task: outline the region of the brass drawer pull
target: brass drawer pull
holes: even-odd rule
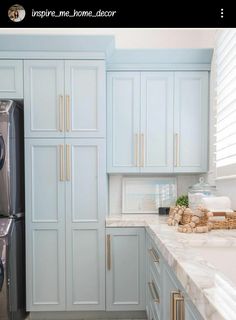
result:
[[[107,235],[107,269],[110,270],[111,270],[111,235]]]
[[[68,95],[66,95],[66,131],[69,132],[70,130],[71,119],[69,118],[71,117],[70,114],[70,96]]]
[[[68,143],[66,146],[66,180],[69,181],[70,181],[71,173],[71,166],[70,151],[70,146]]]
[[[138,159],[138,150],[139,152],[138,147],[139,140],[138,142],[139,138],[139,136],[136,132],[135,136],[134,149],[134,158],[135,166],[137,167],[139,166]]]
[[[60,181],[64,181],[64,145],[60,145],[59,148],[60,165]]]
[[[184,298],[181,293],[180,291],[172,291],[171,294],[171,306],[170,304],[171,310],[171,320],[183,320],[185,319],[184,304]]]
[[[148,250],[150,255],[152,258],[153,262],[155,262],[159,263],[160,261],[160,259],[155,249],[153,248],[152,248]]]
[[[155,303],[160,303],[160,300],[159,295],[155,286],[155,285],[153,281],[149,282],[148,283],[149,289],[153,300],[154,300]]]
[[[179,134],[177,133],[175,133],[175,167],[179,167]]]
[[[62,132],[64,131],[64,113],[63,100],[63,96],[61,95],[59,95],[59,131]]]
[[[144,167],[145,157],[145,152],[144,139],[144,135],[145,134],[141,133],[141,139],[140,137],[141,143],[141,162],[140,166],[143,167]]]

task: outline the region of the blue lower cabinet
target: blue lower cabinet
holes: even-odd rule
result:
[[[142,228],[107,228],[106,231],[107,252],[106,261],[106,309],[109,311],[122,311],[145,310],[145,261],[144,257],[145,253],[145,230]]]

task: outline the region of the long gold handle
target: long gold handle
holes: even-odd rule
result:
[[[175,166],[178,167],[179,165],[179,134],[177,133],[175,133]]]
[[[64,131],[64,113],[63,100],[63,96],[61,95],[59,95],[59,130],[60,132]]]
[[[149,289],[153,300],[154,300],[155,303],[160,303],[160,300],[159,295],[155,286],[154,282],[152,281],[153,282],[148,282]]]
[[[184,298],[181,293],[182,292],[176,291],[172,291],[171,294],[171,320],[184,320],[185,316],[184,307]]]
[[[153,262],[155,262],[159,263],[160,261],[160,259],[154,248],[152,248],[148,250],[150,255],[152,258]]]
[[[66,95],[66,131],[69,132],[70,130],[70,125],[71,121],[70,116],[70,96],[68,95]]]
[[[66,180],[69,181],[70,181],[71,177],[71,172],[70,168],[71,168],[70,151],[70,145],[67,144],[66,147]]]
[[[138,138],[139,136],[136,132],[135,136],[134,151],[135,166],[137,167],[139,166],[138,159],[138,146],[139,140],[138,142],[139,138]]]
[[[60,145],[59,147],[60,159],[60,181],[64,181],[64,145]]]
[[[111,235],[107,235],[107,269],[110,270],[111,270]]]
[[[144,161],[145,155],[144,157],[145,152],[144,147],[144,135],[145,134],[141,133],[141,140],[140,138],[141,142],[141,165],[139,166],[144,167]]]

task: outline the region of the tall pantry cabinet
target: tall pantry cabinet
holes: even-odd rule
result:
[[[27,311],[92,310],[105,310],[105,245],[106,185],[106,171],[105,134],[106,130],[105,79],[105,66],[103,60],[26,60],[24,64],[25,129],[26,181],[26,214],[27,294]]]

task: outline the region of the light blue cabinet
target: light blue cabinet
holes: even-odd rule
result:
[[[173,89],[173,72],[141,72],[141,112],[140,116],[141,122],[140,134],[141,132],[140,151],[140,171],[145,173],[166,172],[173,172]]]
[[[140,73],[136,72],[109,72],[107,75],[107,128],[108,126],[107,142],[108,146],[107,151],[107,172],[124,172],[134,173],[139,172],[139,149],[140,127]]]
[[[63,151],[64,139],[28,139],[25,143],[25,167],[26,221],[26,263],[27,305],[27,310],[34,311],[57,311],[65,309],[65,208],[66,203],[65,194],[65,184],[63,180]]]
[[[172,133],[173,127],[173,73],[165,72],[109,72],[107,80],[108,104],[108,172],[127,172],[131,173],[136,172],[171,172],[173,168],[173,137]]]
[[[3,99],[23,99],[23,61],[21,60],[0,60],[0,98]]]
[[[65,139],[66,155],[66,239],[66,263],[67,295],[67,310],[105,310],[105,233],[104,222],[106,211],[106,173],[105,141],[102,139],[69,139]]]
[[[69,137],[87,137],[85,138],[105,137],[106,133],[106,112],[105,69],[105,65],[104,61],[80,60],[67,60],[65,63],[65,95],[66,113],[65,117],[66,125],[66,136]]]
[[[26,60],[24,63],[24,107],[25,129],[25,137],[43,137],[60,138],[64,137],[64,93],[64,62],[60,60]]]
[[[71,139],[26,139],[25,147],[26,161],[26,227],[27,239],[26,243],[27,261],[27,310],[34,311],[83,310],[105,310],[105,235],[104,222],[106,211],[106,180],[105,141],[101,139]]]
[[[26,224],[27,240],[26,244],[27,258],[27,310],[31,311],[86,310],[105,310],[105,235],[104,222],[107,208],[106,179],[106,145],[105,140],[106,132],[105,70],[104,60],[28,60],[24,62],[25,128],[26,164],[25,168],[26,184]]]
[[[168,320],[201,320],[203,319],[178,280],[173,270],[169,266],[165,259],[161,254],[157,246],[148,234],[146,232],[146,307],[148,320],[159,320],[163,319]]]
[[[24,84],[25,127],[25,137],[46,137],[57,138],[66,136],[69,137],[86,137],[88,138],[105,137],[106,127],[105,81],[105,70],[104,61],[78,60],[27,60],[24,64]]]
[[[125,72],[108,72],[107,80],[108,138],[107,171],[111,173],[133,173],[137,172],[146,173],[195,172],[207,172],[208,134],[208,71],[191,72],[164,72]]]
[[[106,309],[109,311],[145,310],[145,261],[144,257],[145,251],[145,230],[142,228],[106,228],[107,242],[107,250],[106,261],[107,265],[106,272]]]
[[[175,72],[174,109],[174,132],[175,140],[174,147],[175,151],[174,172],[207,172],[208,154],[208,106],[209,102],[208,85],[208,72]]]

